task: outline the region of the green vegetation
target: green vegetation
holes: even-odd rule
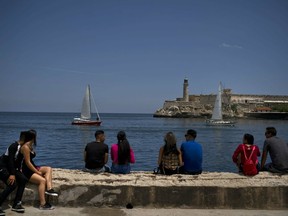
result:
[[[288,112],[288,104],[277,104],[279,105],[275,105],[271,106],[272,110],[278,112]]]
[[[236,114],[238,114],[237,105],[238,104],[232,104],[231,106],[231,110]]]

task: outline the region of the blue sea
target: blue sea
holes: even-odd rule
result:
[[[203,170],[206,171],[238,172],[231,158],[233,153],[237,146],[242,142],[243,133],[251,133],[255,139],[255,144],[257,144],[262,152],[265,128],[268,126],[272,126],[276,127],[279,137],[288,140],[288,120],[238,120],[236,127],[213,127],[205,125],[204,119],[187,119],[153,118],[153,114],[109,114],[105,113],[100,115],[103,122],[101,126],[81,126],[71,125],[71,122],[77,114],[73,113],[44,113],[0,112],[0,154],[3,154],[8,146],[13,142],[18,140],[20,131],[31,129],[37,130],[37,146],[36,150],[37,154],[35,161],[37,165],[48,165],[55,168],[82,169],[84,167],[83,156],[83,152],[86,144],[91,141],[95,140],[94,134],[97,129],[101,129],[105,131],[106,137],[106,144],[110,145],[117,142],[116,136],[119,130],[124,130],[131,145],[135,153],[136,163],[132,165],[132,170],[137,171],[152,171],[157,165],[157,161],[159,149],[164,143],[163,141],[164,135],[171,130],[176,135],[178,148],[185,139],[184,135],[187,129],[195,129],[198,134],[196,141],[202,144],[204,153],[203,158]],[[111,165],[111,161],[109,157],[109,165]]]

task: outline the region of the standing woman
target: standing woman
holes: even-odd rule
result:
[[[134,153],[126,137],[126,135],[124,131],[119,131],[117,135],[118,144],[112,144],[111,149],[111,155],[112,163],[111,172],[117,174],[126,174],[130,173],[131,169],[130,163],[135,163],[135,158]]]
[[[180,149],[177,148],[175,135],[171,132],[169,132],[165,135],[164,139],[165,145],[160,148],[159,152],[158,161],[158,165],[161,173],[166,175],[170,175],[179,173],[179,167],[182,166],[182,157]]]
[[[52,188],[52,168],[48,166],[42,166],[40,167],[35,165],[34,161],[33,163],[33,159],[36,155],[36,151],[35,153],[34,148],[36,145],[36,131],[34,130],[30,130],[29,136],[33,137],[34,138],[30,141],[26,142],[21,148],[21,152],[24,156],[24,160],[22,166],[22,171],[25,176],[29,179],[29,182],[33,183],[38,185],[38,190],[40,202],[39,210],[50,210],[55,209],[47,201],[46,203],[45,194],[53,196],[58,196],[58,192],[57,194]]]

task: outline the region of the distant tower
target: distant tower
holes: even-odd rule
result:
[[[183,101],[188,102],[189,102],[189,98],[188,87],[188,79],[186,78],[184,79],[183,90]]]

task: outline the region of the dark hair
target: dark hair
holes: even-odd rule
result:
[[[119,131],[117,135],[118,145],[118,164],[122,165],[130,162],[130,145],[126,137],[126,135],[124,131]]]
[[[266,133],[270,133],[272,136],[276,136],[277,134],[277,130],[273,127],[266,127]]]
[[[197,136],[197,132],[195,130],[191,129],[189,129],[188,131],[187,129],[186,135],[190,135],[194,138],[198,137]]]
[[[35,130],[30,130],[28,131],[24,131],[23,134],[22,132],[20,136],[21,138],[24,142],[24,143],[28,142],[32,140],[34,140],[34,141],[33,145],[36,146],[36,136],[37,134]]]
[[[253,135],[249,134],[245,133],[247,134],[244,134],[243,138],[248,142],[246,143],[253,145],[254,143],[254,139]]]
[[[165,144],[164,147],[163,152],[166,156],[167,155],[171,153],[174,153],[178,155],[179,154],[179,150],[178,152],[176,144],[177,141],[175,135],[171,132],[169,132],[165,135],[164,140]]]
[[[96,139],[98,135],[104,134],[104,131],[102,130],[97,130],[95,133],[95,137]]]
[[[35,135],[34,136],[34,144],[32,145],[36,146],[37,145],[37,141],[36,140],[37,134],[36,130],[32,129],[30,129],[29,132],[34,135],[31,136]]]
[[[25,142],[25,136],[27,132],[28,131],[21,131],[20,134],[19,140]]]

